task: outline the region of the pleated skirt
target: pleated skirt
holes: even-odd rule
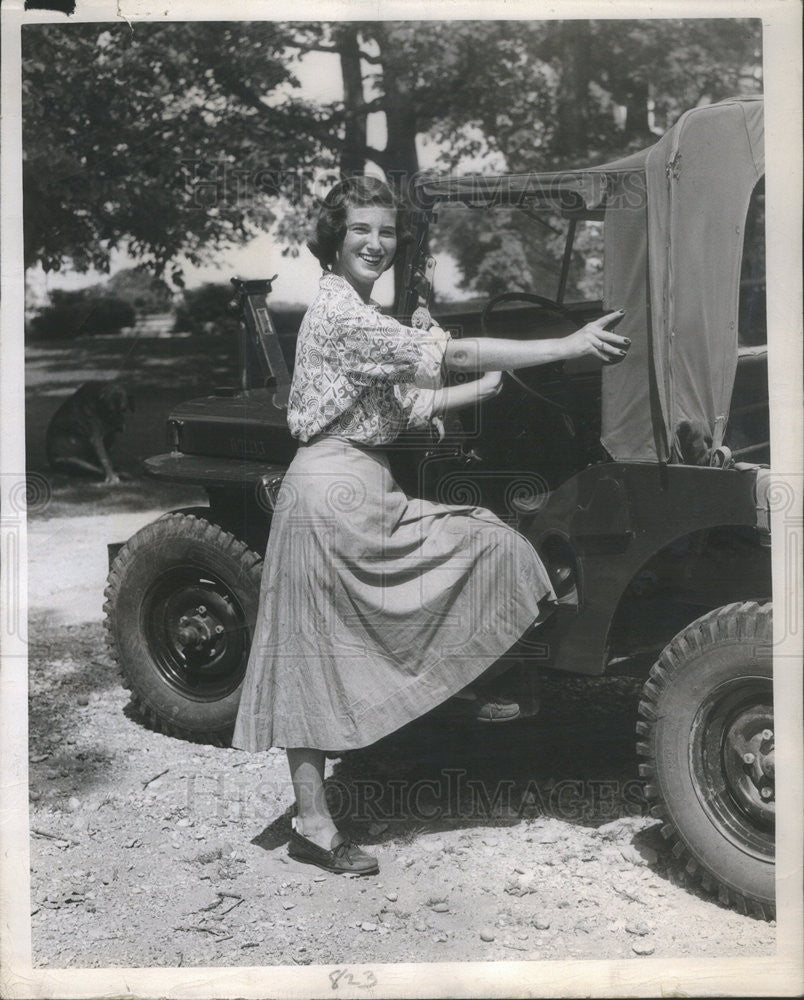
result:
[[[326,435],[300,447],[285,476],[276,503],[263,570],[258,614],[232,745],[248,751],[304,747],[336,752],[367,746],[436,707],[485,672],[528,630],[554,595],[545,568],[529,541],[491,512],[479,507],[441,504],[407,497],[394,480],[385,453]]]

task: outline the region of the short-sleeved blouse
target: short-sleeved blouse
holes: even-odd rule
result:
[[[428,332],[403,325],[393,318],[382,314],[376,302],[365,303],[357,292],[343,277],[325,272],[320,281],[319,291],[303,318],[298,337],[293,378],[288,402],[287,419],[291,434],[305,443],[322,432],[372,446],[388,445],[407,425],[422,426],[430,417],[434,392],[442,383],[443,356],[450,335],[436,327]]]

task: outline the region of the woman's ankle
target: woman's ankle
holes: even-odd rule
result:
[[[337,832],[335,825],[331,818],[320,816],[311,816],[303,817],[297,814],[293,821],[293,826],[296,832],[302,836],[328,849],[332,839]]]

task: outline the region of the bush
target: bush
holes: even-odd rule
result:
[[[136,311],[138,315],[144,315],[168,312],[172,305],[172,292],[165,282],[141,268],[128,268],[119,271],[109,279],[105,286],[109,294],[129,303]]]
[[[217,332],[224,334],[236,334],[240,327],[238,310],[236,304],[234,290],[230,283],[205,283],[197,288],[183,291],[183,299],[176,312],[174,331],[187,331],[192,333]]]
[[[94,287],[75,291],[53,290],[50,294],[50,305],[46,306],[26,324],[26,334],[31,339],[71,339],[80,335],[99,335],[119,332],[123,327],[132,326],[136,320],[135,309],[127,302]]]

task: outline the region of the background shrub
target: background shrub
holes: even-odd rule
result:
[[[239,329],[239,314],[236,304],[234,290],[230,283],[205,283],[197,288],[184,291],[182,300],[176,311],[174,331],[188,331],[192,333],[215,332],[228,335],[237,333]]]
[[[54,290],[50,292],[50,304],[42,309],[26,323],[26,335],[32,340],[49,339],[71,339],[81,335],[99,335],[119,332],[122,328],[134,325],[137,313],[131,304],[95,286],[90,288],[72,291]]]
[[[138,315],[144,315],[169,312],[172,306],[173,294],[166,282],[155,277],[143,268],[127,268],[117,272],[106,282],[104,286],[109,293],[129,303],[136,311]]]

